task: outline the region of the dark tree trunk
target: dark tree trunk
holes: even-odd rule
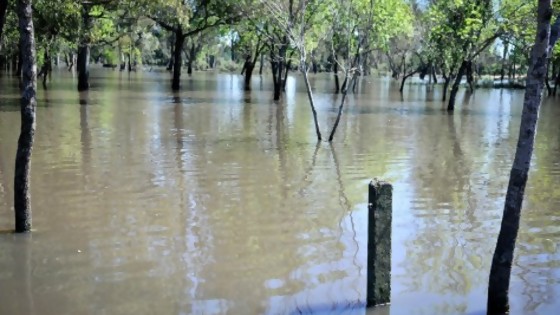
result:
[[[358,79],[359,78],[353,78],[355,79],[351,81],[352,83],[352,93],[354,93],[355,94],[357,89]],[[359,76],[361,72],[358,72],[358,76]]]
[[[470,92],[473,93],[475,88],[474,84],[474,80],[473,67],[474,66],[472,61],[468,61],[466,65],[466,67],[465,72],[469,89]]]
[[[553,91],[549,81],[550,67],[551,60],[549,59],[548,58],[547,67],[547,71],[545,77],[545,84],[547,91],[547,95],[550,96],[552,95]]]
[[[32,0],[17,0],[17,9],[19,18],[20,48],[23,58],[23,79],[22,77],[23,90],[21,100],[21,128],[15,164],[14,191],[15,229],[16,232],[29,232],[31,228],[30,178],[31,157],[35,132],[36,86],[36,66],[34,32],[32,17]]]
[[[333,61],[333,71],[335,82],[335,94],[338,94],[340,91],[340,85],[338,72],[339,68],[336,55],[333,55],[332,59]]]
[[[260,62],[259,75],[262,75],[263,71],[264,61],[264,54],[261,54],[260,58]]]
[[[173,71],[172,86],[172,90],[176,91],[180,89],[180,82],[182,63],[182,50],[185,39],[185,37],[182,32],[182,30],[178,30],[175,35],[175,43],[174,58],[173,65],[174,63]]]
[[[90,48],[90,41],[89,34],[85,33],[81,39],[78,50],[78,63],[77,67],[78,75],[78,91],[84,91],[89,89],[89,70]],[[84,28],[87,33],[91,28],[91,18],[87,9],[84,6],[82,15]]]
[[[342,92],[342,99],[338,110],[337,117],[334,124],[328,139],[329,142],[332,142],[341,118],[345,101],[347,94],[348,89],[347,89],[343,87]],[[346,72],[345,77],[345,81],[347,81],[349,76],[349,72]],[[352,81],[356,81],[356,74],[352,75]]]
[[[447,109],[449,111],[453,111],[455,106],[456,97],[459,87],[461,81],[463,76],[465,73],[467,65],[467,61],[463,61],[456,76],[451,90],[450,95],[449,101]]]
[[[187,72],[189,76],[192,75],[193,69],[193,63],[196,58],[196,47],[194,41],[192,41],[189,51],[189,56],[188,63]]]
[[[348,76],[347,78],[346,76],[342,84],[341,89],[343,91],[347,89],[348,80]]]
[[[81,44],[78,50],[77,70],[78,72],[78,91],[84,91],[89,89],[89,64],[90,48],[89,44]]]
[[[74,54],[72,53],[70,54],[69,55],[69,61],[68,70],[70,73],[73,69],[74,65]]]
[[[232,35],[231,42],[231,61],[234,62],[235,60],[235,56],[234,43],[235,45],[234,41],[234,37]]]
[[[47,86],[47,79],[50,72],[52,71],[51,56],[50,56],[48,48],[45,48],[44,53],[44,63],[42,71],[41,71],[43,76],[42,81],[43,86],[46,90]]]
[[[286,48],[287,44],[283,44],[279,49],[279,52],[278,56],[271,55],[271,64],[273,72],[274,92],[274,101],[280,100],[283,84],[283,70],[285,66]]]
[[[401,84],[400,89],[399,88],[400,93],[403,93],[405,82],[408,78],[412,76],[416,73],[417,73],[417,71],[413,71],[403,76]]]
[[[518,141],[505,200],[504,211],[495,251],[493,256],[489,280],[487,309],[488,314],[507,314],[509,309],[508,293],[516,240],[518,233],[521,213],[521,209],[533,151],[539,112],[547,69],[547,63],[550,32],[550,22],[553,12],[551,0],[538,0],[538,22],[536,35],[527,76],[525,96]],[[554,42],[550,45],[554,47]]]
[[[248,57],[245,62],[244,67],[244,75],[245,73],[244,80],[244,89],[247,91],[251,90],[251,81],[252,75],[255,65],[252,60]]]
[[[270,61],[273,80],[273,98],[275,101],[280,99],[280,86],[278,82],[277,81],[277,74],[279,66],[277,61],[272,60],[272,55],[271,57],[271,61]]]
[[[451,74],[447,75],[446,74],[444,69],[442,67],[442,76],[444,80],[444,84],[442,96],[442,102],[445,102],[447,97],[447,94],[449,86],[451,79]]]
[[[432,65],[431,70],[431,75],[433,76],[433,80],[434,84],[438,84],[438,82],[436,72],[436,67]]]

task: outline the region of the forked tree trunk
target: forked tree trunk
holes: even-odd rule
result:
[[[506,314],[509,310],[508,292],[509,288],[512,264],[516,240],[518,234],[521,210],[533,150],[539,111],[542,97],[547,67],[548,50],[551,30],[550,21],[553,13],[551,0],[538,0],[538,21],[535,44],[532,50],[531,58],[527,76],[525,96],[517,147],[507,190],[502,221],[495,251],[493,256],[489,280],[487,308],[488,314]],[[554,47],[554,42],[550,45]]]
[[[15,229],[16,233],[27,232],[31,230],[30,176],[31,156],[33,145],[35,130],[36,90],[36,57],[34,35],[34,30],[32,16],[32,0],[18,0],[17,5],[19,20],[20,44],[20,50],[22,53],[22,72],[23,76],[22,81],[23,88],[21,100],[21,129],[19,138],[15,164],[14,191]]]
[[[342,92],[342,99],[338,110],[337,117],[334,124],[329,137],[328,142],[332,142],[341,118],[343,111],[343,109],[348,90],[346,87],[343,87]],[[345,76],[345,81],[348,81],[349,75],[348,71],[346,71]],[[354,74],[351,79],[351,83],[355,82],[356,80],[356,75]]]
[[[456,96],[458,92],[459,86],[463,76],[465,73],[467,66],[467,61],[463,61],[455,78],[454,81],[450,94],[449,101],[447,109],[449,111],[453,111],[455,106]]]

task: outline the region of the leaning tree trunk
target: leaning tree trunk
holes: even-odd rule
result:
[[[447,109],[449,111],[453,111],[455,106],[456,96],[458,92],[459,86],[463,76],[466,70],[467,65],[467,61],[463,61],[460,67],[457,75],[455,78],[450,94],[449,101]]]
[[[314,101],[312,92],[310,84],[307,73],[307,66],[305,60],[305,53],[302,54],[301,63],[301,69],[304,79],[306,87],[306,90],[310,104],[314,120],[317,138],[319,142],[323,139],[322,138],[318,121],[316,110],[314,105]]]
[[[182,50],[185,39],[185,37],[182,32],[182,30],[178,30],[175,35],[175,45],[173,65],[172,91],[176,91],[180,89],[180,82],[182,63]]]
[[[547,62],[551,29],[550,24],[552,12],[552,0],[538,0],[538,21],[535,44],[532,50],[530,65],[528,70],[524,100],[524,105],[521,120],[518,142],[505,200],[504,211],[495,251],[493,256],[489,280],[487,309],[489,314],[506,314],[509,310],[508,292],[515,245],[518,232],[522,205],[535,140],[538,117],[544,86],[544,81],[547,70]],[[553,41],[550,47],[555,46]]]
[[[341,118],[343,111],[343,109],[348,90],[345,86],[342,90],[342,99],[338,110],[337,117],[334,124],[329,137],[328,142],[332,142]],[[348,69],[345,74],[345,81],[347,81],[350,75],[348,71]],[[352,77],[351,81],[355,82],[356,80],[356,75],[352,73]]]
[[[411,71],[411,72],[403,76],[401,84],[399,91],[402,95],[404,89],[405,83],[407,79],[417,73],[417,71]]]
[[[32,0],[18,0],[17,5],[19,20],[20,44],[20,49],[23,58],[22,63],[22,77],[23,90],[21,100],[21,128],[16,157],[14,183],[15,232],[23,232],[29,232],[31,228],[30,178],[31,156],[35,131],[36,87],[36,62],[34,34],[34,30],[32,16]]]

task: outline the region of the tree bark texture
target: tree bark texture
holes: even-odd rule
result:
[[[19,138],[15,164],[14,191],[15,229],[16,233],[27,232],[31,230],[30,176],[31,157],[35,131],[36,89],[36,75],[37,77],[34,31],[32,16],[32,0],[18,0],[17,5],[19,20],[20,44],[20,50],[22,53],[22,83],[23,87],[21,101],[21,129]]]
[[[338,94],[340,91],[340,86],[338,72],[338,64],[336,55],[333,56],[333,61],[334,65],[333,66],[333,70],[335,82],[335,94]]]
[[[77,70],[78,72],[78,91],[82,91],[89,90],[89,70],[90,48],[90,37],[87,33],[91,28],[91,18],[89,15],[89,10],[84,7],[82,15],[84,30],[86,30],[86,34],[84,34],[80,41],[78,52]]]
[[[449,101],[447,109],[449,111],[453,111],[455,106],[456,97],[463,75],[465,74],[468,63],[467,61],[463,61],[454,80],[454,81],[450,94]]]
[[[172,91],[176,91],[180,89],[180,82],[182,63],[182,49],[184,44],[185,38],[182,32],[182,30],[178,30],[175,35],[175,45],[173,65]]]
[[[489,280],[487,310],[488,314],[506,314],[509,310],[508,292],[516,239],[518,234],[521,210],[535,140],[538,117],[544,86],[544,82],[547,71],[547,61],[549,48],[550,24],[552,13],[552,0],[538,0],[538,21],[535,44],[532,50],[531,58],[527,76],[525,96],[517,147],[507,190],[502,221],[495,251],[493,256]]]

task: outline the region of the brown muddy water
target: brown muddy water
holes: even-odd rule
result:
[[[184,77],[182,93],[170,93],[167,73],[148,72],[131,74],[98,69],[92,73],[92,91],[82,95],[75,91],[76,80],[63,71],[54,75],[49,90],[39,89],[38,127],[32,166],[33,234],[16,236],[8,232],[13,226],[12,179],[19,123],[17,82],[5,74],[0,80],[0,231],[0,304],[1,314],[484,314],[487,281],[520,121],[523,91],[479,90],[473,95],[458,94],[458,110],[451,116],[442,110],[441,87],[407,86],[401,99],[397,83],[373,77],[361,83],[360,93],[351,96],[333,145],[316,144],[312,119],[300,77],[289,77],[285,100],[274,105],[269,77],[253,77],[253,92],[244,92],[240,75],[196,73],[192,78]],[[544,101],[514,264],[511,291],[512,314],[555,314],[560,308],[560,187],[560,99]],[[394,183],[392,305],[365,311],[367,183],[373,176]],[[325,134],[334,120],[338,98],[329,93],[333,83],[328,76],[313,77],[321,126]]]

